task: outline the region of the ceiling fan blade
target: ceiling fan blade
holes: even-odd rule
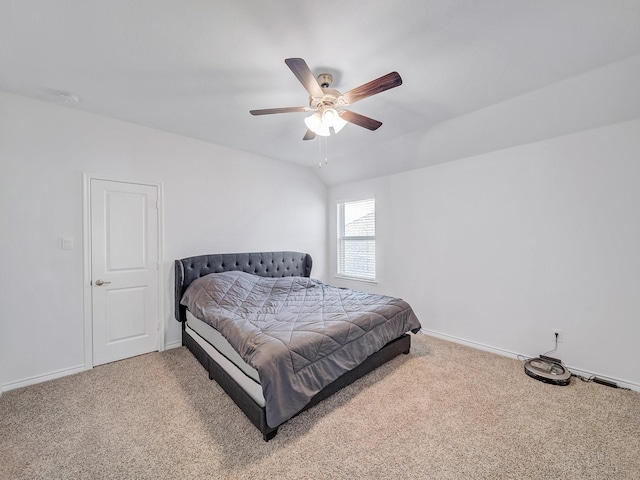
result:
[[[351,123],[373,131],[379,128],[382,124],[382,123],[369,117],[347,110],[340,110],[339,113],[340,117],[347,121]]]
[[[304,60],[300,58],[289,58],[284,61],[312,97],[321,97],[325,94],[310,69]]]
[[[249,110],[252,115],[278,114],[281,113],[302,112],[306,112],[312,110],[308,107],[283,107],[279,108],[261,109],[253,110]]]
[[[343,95],[343,97],[347,104],[352,104],[358,101],[373,95],[401,85],[403,80],[397,72],[392,72],[388,74],[353,89]]]
[[[308,129],[304,137],[303,136],[303,140],[311,140],[315,138],[316,136],[316,134],[312,131]]]

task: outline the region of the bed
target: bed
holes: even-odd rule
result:
[[[182,323],[182,344],[188,348],[207,371],[210,378],[217,382],[261,432],[265,441],[273,439],[282,423],[326,398],[401,353],[409,353],[411,342],[408,332],[418,333],[420,323],[408,304],[400,299],[329,286],[311,278],[312,260],[310,255],[298,252],[260,252],[252,253],[202,255],[175,260],[175,318]]]

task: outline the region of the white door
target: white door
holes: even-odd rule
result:
[[[90,184],[91,214],[91,283],[92,297],[93,365],[98,365],[157,350],[159,345],[159,309],[158,286],[159,277],[158,204],[158,186],[91,179]]]

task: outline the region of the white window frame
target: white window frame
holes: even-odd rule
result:
[[[336,203],[337,209],[337,232],[336,255],[336,277],[346,279],[370,283],[378,283],[376,278],[377,272],[375,221],[376,223],[375,206],[376,201],[375,197],[371,197],[354,200],[349,200],[339,201]],[[373,241],[374,245],[373,250],[373,276],[351,274],[341,271],[341,260],[343,255],[344,243],[345,240],[356,241]],[[373,202],[374,210],[374,236],[344,236],[345,225],[344,210],[346,204],[355,204],[363,202]]]

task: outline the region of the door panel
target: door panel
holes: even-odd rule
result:
[[[107,311],[106,314],[107,334],[106,339],[108,345],[125,340],[128,340],[145,335],[145,293],[146,287],[137,288],[113,289],[106,291],[106,299],[105,303]]]
[[[109,272],[120,270],[144,269],[146,265],[147,246],[145,229],[146,225],[145,219],[147,215],[146,208],[147,195],[135,193],[107,191],[105,200],[106,230],[107,235],[106,242],[106,267]]]
[[[91,179],[91,247],[93,342],[93,364],[98,365],[157,350],[159,317],[158,298],[158,192],[155,186]]]

